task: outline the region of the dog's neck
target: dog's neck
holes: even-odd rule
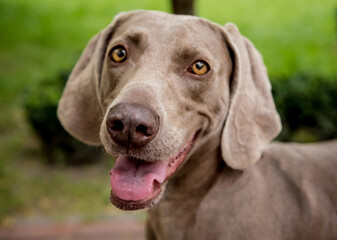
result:
[[[225,182],[224,186],[229,187],[243,176],[242,172],[234,170],[228,167],[222,159],[220,147],[221,131],[214,131],[218,133],[208,137],[203,137],[203,142],[199,143],[201,146],[195,146],[196,151],[192,153],[188,160],[177,173],[168,181],[164,195],[157,205],[148,210],[150,218],[148,223],[155,235],[159,236],[163,239],[196,239],[193,233],[199,208],[202,206],[203,201],[212,189],[215,189],[219,182]]]
[[[182,167],[173,178],[169,180],[166,186],[165,192],[163,197],[157,205],[148,210],[150,217],[150,224],[156,233],[157,229],[159,233],[169,239],[186,239],[192,230],[196,213],[199,205],[208,192],[217,181],[220,175],[220,173],[229,168],[227,167],[222,159],[219,145],[220,141],[220,135],[214,136],[203,142],[201,147],[195,148],[200,150],[193,153]],[[176,229],[181,228],[180,231]]]

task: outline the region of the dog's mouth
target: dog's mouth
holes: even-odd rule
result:
[[[182,164],[192,149],[197,138],[198,132],[190,138],[174,157],[171,158],[164,161],[147,161],[124,155],[117,156],[114,167],[113,167],[110,172],[111,193],[110,200],[115,206],[123,210],[134,210],[147,208],[151,207],[158,202],[161,196],[166,182],[177,170]]]

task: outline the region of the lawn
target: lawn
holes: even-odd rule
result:
[[[106,214],[120,214],[109,203],[109,179],[108,172],[112,165],[112,159],[107,156],[96,165],[73,168],[62,166],[52,167],[45,165],[39,142],[27,122],[22,108],[24,96],[29,88],[58,74],[62,71],[71,69],[86,44],[91,37],[110,22],[115,14],[134,9],[151,9],[165,11],[170,11],[169,1],[144,0],[140,1],[130,0],[119,1],[115,0],[47,0],[1,0],[0,5],[0,166],[0,223],[8,226],[23,216],[32,216],[39,215],[62,219],[70,215],[84,215],[88,219],[94,216]],[[337,58],[337,3],[332,0],[277,0],[273,1],[261,0],[229,0],[225,1],[207,0],[198,0],[196,10],[198,15],[220,23],[235,22],[243,34],[249,38],[263,54],[270,76],[286,76],[301,72],[323,76],[336,76]]]

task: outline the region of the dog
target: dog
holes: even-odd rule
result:
[[[280,143],[272,141],[281,130],[281,122],[272,98],[271,87],[262,57],[251,42],[241,34],[232,22],[222,26],[195,16],[173,15],[160,12],[139,10],[117,15],[111,24],[91,39],[69,77],[58,107],[58,116],[65,129],[76,138],[90,145],[103,145],[106,151],[115,157],[115,164],[111,171],[111,202],[117,207],[124,210],[148,209],[149,217],[146,227],[146,239],[185,239],[232,239],[268,240],[301,239],[337,239],[337,141],[312,144]]]

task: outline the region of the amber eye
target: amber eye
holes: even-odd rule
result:
[[[199,60],[192,64],[192,65],[189,69],[190,72],[197,75],[202,75],[206,74],[209,70],[210,69],[208,64],[205,61]]]
[[[127,54],[127,53],[124,47],[120,46],[118,46],[114,48],[110,51],[109,55],[112,61],[117,62],[115,63],[120,63],[126,60]]]

